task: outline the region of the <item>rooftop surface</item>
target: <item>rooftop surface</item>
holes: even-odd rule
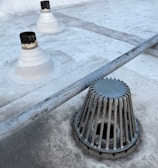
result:
[[[116,58],[157,33],[158,21],[157,9],[158,3],[156,0],[152,2],[145,0],[125,0],[121,1],[115,0],[98,0],[81,4],[55,8],[51,10],[57,19],[62,31],[57,34],[42,34],[38,33],[35,26],[40,14],[39,10],[29,10],[19,14],[15,13],[6,17],[0,18],[0,40],[1,44],[0,79],[0,121],[3,122],[17,115],[62,89],[83,77],[99,67]],[[84,153],[73,137],[72,124],[73,115],[82,107],[87,90],[84,91],[70,100],[41,118],[15,134],[0,142],[0,168],[99,168],[157,168],[158,162],[158,137],[157,130],[158,116],[157,112],[158,106],[157,102],[158,98],[158,56],[154,56],[146,53],[144,53],[109,75],[108,77],[117,78],[127,83],[131,90],[135,117],[141,122],[142,128],[142,141],[135,152],[124,158],[113,161],[107,160],[101,160]],[[40,48],[47,54],[51,55],[54,65],[54,69],[53,74],[44,80],[36,83],[17,81],[14,77],[15,68],[21,49],[19,37],[19,33],[28,30],[35,31]]]

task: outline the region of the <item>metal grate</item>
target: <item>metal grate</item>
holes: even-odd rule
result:
[[[75,115],[73,126],[74,126],[75,135],[85,149],[89,152],[93,154],[97,154],[99,156],[106,158],[112,159],[124,156],[134,150],[139,141],[140,137],[140,127],[138,121],[134,118],[131,96],[130,90],[128,86],[123,82],[119,80],[106,78],[106,79],[96,81],[92,83],[90,87],[83,106],[80,112]]]

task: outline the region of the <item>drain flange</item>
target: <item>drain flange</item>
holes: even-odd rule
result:
[[[87,94],[84,104],[80,112],[75,115],[73,125],[75,134],[77,139],[79,139],[80,143],[88,152],[99,156],[104,158],[113,159],[117,158],[122,157],[133,151],[137,145],[140,139],[140,127],[139,122],[135,119],[133,111],[131,95],[129,87],[123,82],[119,80],[105,78],[107,79],[101,79],[92,83]]]

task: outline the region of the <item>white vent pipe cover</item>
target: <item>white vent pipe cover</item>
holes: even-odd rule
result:
[[[22,46],[21,50],[21,54],[18,60],[16,67],[16,74],[20,79],[29,80],[37,80],[42,79],[46,77],[52,72],[53,68],[53,62],[49,56],[49,55],[44,54],[38,45],[36,40],[36,36],[34,32],[24,32],[20,33],[21,44]]]
[[[42,33],[56,33],[60,31],[58,24],[58,23],[55,17],[51,12],[50,5],[49,1],[41,1],[41,13],[39,18],[37,22],[37,30]]]

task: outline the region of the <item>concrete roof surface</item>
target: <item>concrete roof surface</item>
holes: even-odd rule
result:
[[[36,23],[39,17],[39,11],[29,11],[19,15],[15,14],[1,21],[0,26],[1,60],[0,62],[1,74],[0,83],[0,121],[3,122],[19,114],[30,107],[47,98],[61,89],[71,84],[96,69],[131,49],[143,41],[157,34],[158,20],[157,7],[158,3],[156,0],[152,2],[145,0],[124,0],[120,1],[114,0],[99,0],[80,4],[69,7],[54,9],[53,14],[57,19],[61,28],[61,32],[54,34],[42,34],[37,31],[36,27]],[[142,126],[142,141],[135,151],[127,157],[113,161],[111,160],[101,160],[85,153],[76,142],[73,135],[72,126],[73,115],[82,107],[87,90],[84,91],[48,114],[41,117],[36,121],[13,135],[0,142],[0,168],[134,168],[157,168],[158,162],[158,136],[157,131],[158,115],[157,111],[158,107],[158,55],[155,56],[144,53],[112,73],[107,77],[117,78],[127,83],[131,90],[134,112],[135,117],[139,120]],[[35,31],[38,43],[43,52],[49,54],[54,62],[54,70],[51,76],[42,81],[29,83],[22,81],[18,81],[15,76],[15,67],[21,51],[19,33],[28,30]]]

